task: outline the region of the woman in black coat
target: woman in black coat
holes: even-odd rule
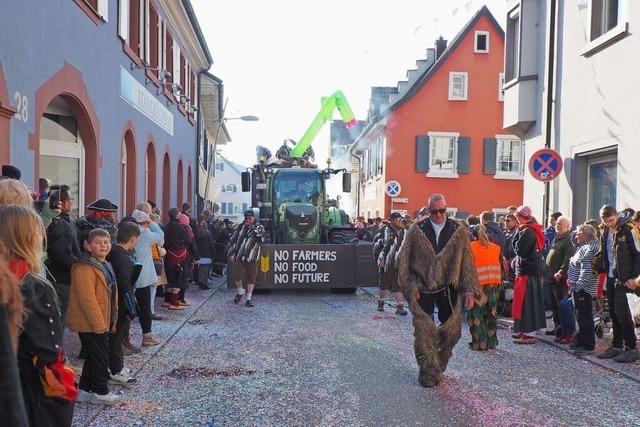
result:
[[[546,327],[544,300],[542,251],[544,247],[545,238],[542,232],[542,226],[533,218],[531,210],[528,206],[521,206],[516,213],[520,225],[513,239],[513,246],[516,256],[516,277],[514,287],[514,294],[512,314],[514,321],[513,331],[519,335],[513,341],[519,344],[531,344],[536,342],[535,337],[526,334]]]

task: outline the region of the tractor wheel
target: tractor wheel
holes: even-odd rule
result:
[[[330,292],[336,294],[355,294],[357,288],[353,288],[349,287],[347,288],[330,288]]]

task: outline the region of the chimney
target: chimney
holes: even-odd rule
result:
[[[439,60],[442,55],[446,49],[447,45],[447,40],[444,40],[442,36],[440,36],[440,38],[436,40],[435,44],[436,58],[435,56],[436,61]]]

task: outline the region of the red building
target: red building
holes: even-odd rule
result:
[[[524,155],[524,142],[503,130],[503,96],[504,32],[485,5],[475,15],[449,45],[441,38],[436,41],[435,48],[427,50],[427,58],[416,63],[417,69],[408,71],[406,81],[400,82],[396,90],[388,91],[388,102],[378,114],[372,114],[368,124],[350,149],[362,161],[357,212],[365,217],[388,216],[392,209],[392,199],[384,194],[384,184],[393,179],[402,185],[401,193],[393,203],[393,210],[406,211],[410,216],[424,206],[429,195],[435,193],[444,193],[451,213],[460,218],[486,210],[503,213],[507,206],[521,203],[523,195]]]

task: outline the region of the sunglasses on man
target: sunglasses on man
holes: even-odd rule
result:
[[[441,208],[443,209],[437,209],[429,210],[430,214],[433,215],[441,214],[441,215],[446,213],[447,209],[445,208]]]

